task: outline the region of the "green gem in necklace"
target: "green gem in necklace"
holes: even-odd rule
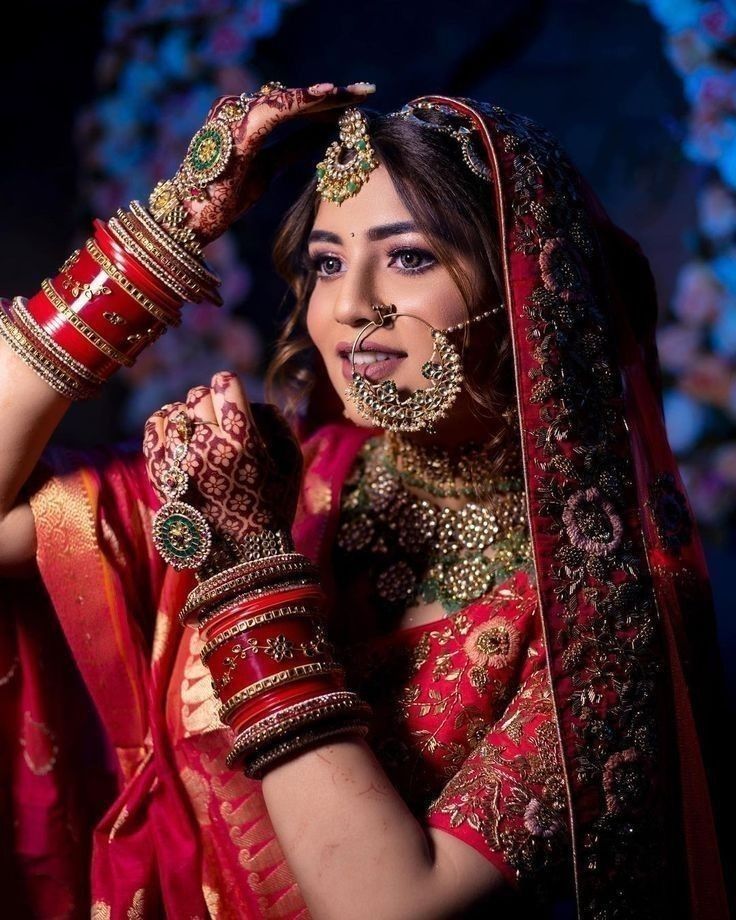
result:
[[[385,436],[367,439],[358,455],[355,468],[344,487],[336,546],[340,559],[337,571],[346,577],[357,570],[369,571],[374,602],[391,614],[414,603],[439,601],[446,612],[453,613],[489,591],[497,583],[530,560],[524,492],[513,488],[514,480],[499,480],[492,495],[483,504],[469,501],[460,509],[442,508],[413,494],[386,458],[387,448]]]

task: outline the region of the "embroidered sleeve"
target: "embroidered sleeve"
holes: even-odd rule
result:
[[[515,890],[528,892],[543,900],[572,874],[571,852],[565,788],[551,694],[546,669],[543,665],[532,671],[522,683],[501,717],[489,730],[427,809],[425,824],[451,833],[474,847],[496,866]]]

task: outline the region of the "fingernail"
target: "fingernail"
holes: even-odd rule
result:
[[[376,89],[376,85],[373,83],[365,81],[360,81],[349,84],[347,88],[348,89],[354,92],[373,93]]]
[[[308,90],[311,94],[319,94],[323,93],[328,92],[334,87],[334,83],[317,83],[309,87]]]

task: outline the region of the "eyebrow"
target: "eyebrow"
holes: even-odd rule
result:
[[[404,221],[379,226],[371,228],[367,231],[366,235],[369,241],[377,241],[385,239],[392,236],[414,232],[418,232],[418,228],[412,221]],[[340,236],[329,231],[323,230],[313,230],[310,234],[308,242],[326,242],[339,245],[343,242]]]

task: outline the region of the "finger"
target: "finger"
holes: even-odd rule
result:
[[[358,104],[375,90],[375,85],[370,83],[354,83],[347,86],[337,86],[331,83],[317,83],[308,88],[291,88],[274,92],[258,97],[251,103],[249,119],[249,134],[257,134],[259,128],[268,127],[269,132],[276,124],[301,115],[321,112],[335,107]]]
[[[168,410],[162,420],[164,440],[166,447],[166,455],[170,458],[174,458],[174,449],[178,445],[189,441],[189,433],[187,432],[186,425],[189,421],[189,417],[187,413],[185,404],[181,402],[174,402],[169,405]]]
[[[312,88],[308,89],[306,94],[303,98],[302,109],[312,111],[320,111],[342,105],[358,105],[376,91],[375,83],[354,83],[347,86],[335,86],[325,92],[312,92]],[[298,112],[289,114],[298,114]]]
[[[165,449],[165,445],[163,437],[163,422],[169,409],[169,404],[154,412],[144,424],[143,451],[146,458],[150,473],[151,464],[155,461],[159,462],[164,459]]]
[[[186,400],[186,410],[189,417],[195,422],[202,422],[210,424],[218,424],[212,401],[210,388],[203,385],[191,388],[188,392]]]
[[[222,371],[213,376],[211,389],[213,406],[218,425],[230,441],[239,445],[250,443],[263,445],[263,439],[249,401],[239,378],[230,371]]]
[[[166,497],[162,488],[162,484],[168,466],[165,455],[164,427],[165,421],[164,415],[160,410],[150,417],[145,425],[144,448],[148,478],[159,500],[163,501]]]

